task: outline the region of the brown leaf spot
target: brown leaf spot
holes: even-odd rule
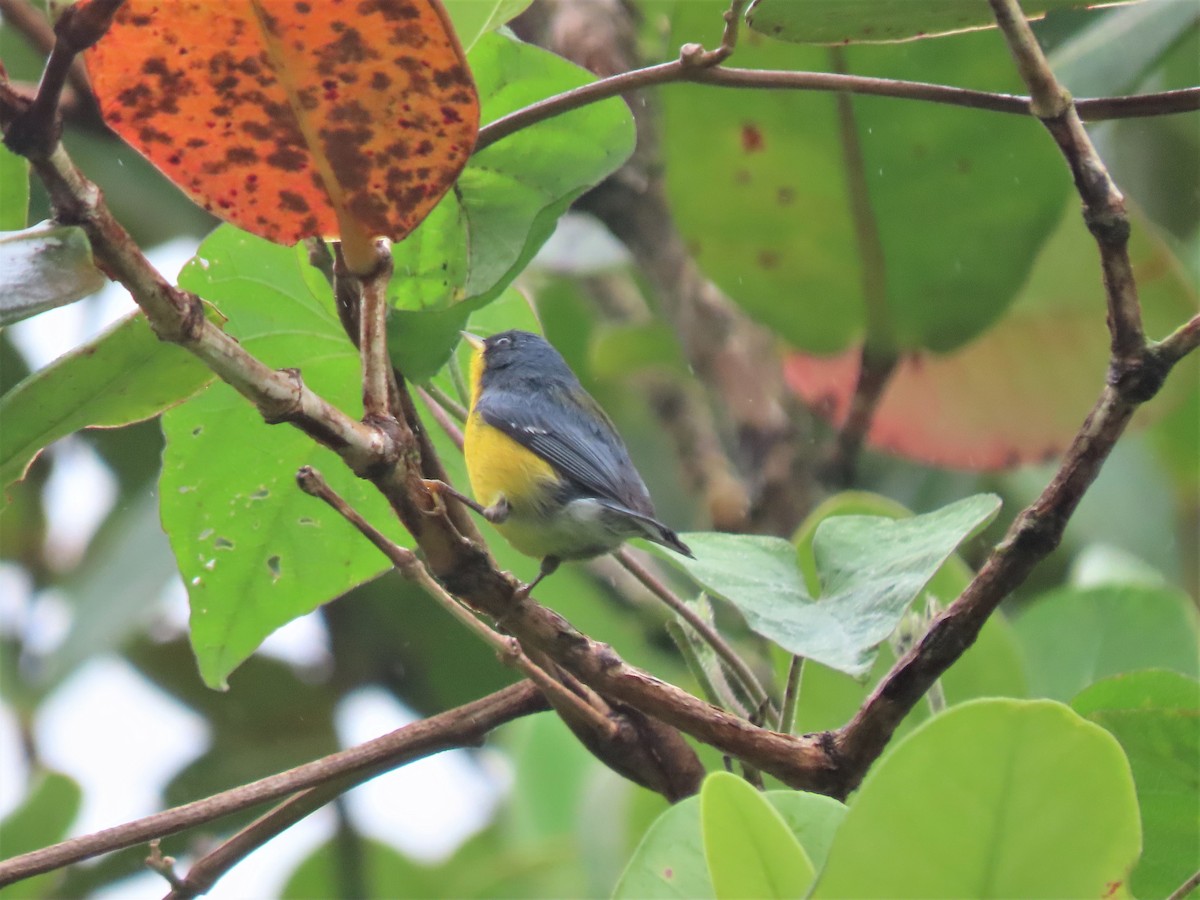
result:
[[[297,193],[286,190],[280,190],[279,195],[280,203],[282,207],[290,212],[301,213],[306,213],[310,211],[310,207],[304,197]]]
[[[772,269],[777,268],[780,262],[780,258],[779,254],[773,251],[765,250],[759,253],[757,258],[760,265],[765,269]]]
[[[796,196],[796,192],[794,188],[788,187],[780,187],[776,193],[776,198],[778,203],[783,206],[790,205],[795,202]]]
[[[741,130],[741,141],[743,150],[748,153],[760,152],[764,150],[764,139],[761,131],[757,126],[752,123],[743,123]]]

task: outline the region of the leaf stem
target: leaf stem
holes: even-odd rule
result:
[[[791,659],[787,675],[778,729],[781,733],[790,734],[794,731],[805,665],[805,656],[794,655]]]
[[[778,717],[770,705],[768,695],[748,665],[733,649],[716,630],[652,573],[638,562],[627,549],[621,549],[614,555],[618,562],[687,623],[713,650],[728,667],[741,688],[756,707],[766,704],[772,719]]]

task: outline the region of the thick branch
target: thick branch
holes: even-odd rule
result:
[[[850,723],[836,734],[835,752],[845,769],[847,791],[883,749],[898,724],[941,675],[972,644],[990,614],[1060,542],[1068,521],[1138,406],[1158,391],[1173,364],[1200,342],[1200,317],[1194,318],[1160,345],[1147,346],[1141,327],[1139,302],[1126,248],[1129,230],[1123,199],[1091,143],[1068,93],[1059,86],[1015,0],[989,0],[1020,72],[1032,92],[1032,108],[1055,139],[1069,165],[1084,206],[1086,222],[1100,249],[1112,341],[1108,384],[1067,451],[1056,474],[1036,501],[1015,519],[1006,535],[959,598],[935,621],[927,633],[892,669]]]
[[[389,769],[448,749],[479,745],[490,731],[504,723],[547,708],[541,693],[531,682],[523,681],[483,698],[407,726],[376,739],[298,767],[204,799],[0,862],[0,886],[102,854],[177,832],[276,799],[341,778],[351,778],[344,785],[344,790]]]

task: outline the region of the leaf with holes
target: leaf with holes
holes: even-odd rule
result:
[[[170,4],[133,0],[120,6],[111,30],[87,56],[89,70],[106,122],[208,210],[251,232],[288,245],[306,237],[340,235],[351,268],[360,272],[373,264],[371,239],[379,234],[397,240],[410,233],[452,185],[469,156],[478,126],[478,100],[462,49],[438,0],[378,0],[349,9],[334,3],[249,0],[218,5],[197,0]]]
[[[296,429],[285,426],[267,428],[257,411],[229,386],[219,382],[162,418],[166,445],[160,487],[162,518],[190,597],[192,643],[203,678],[212,687],[224,687],[227,675],[275,629],[389,568],[386,559],[331,509],[300,491],[293,480],[300,465],[316,465],[340,494],[372,522],[402,540],[388,524],[395,520],[385,501],[368,483],[354,476],[336,456]],[[268,366],[286,366],[302,360],[304,381],[332,403],[354,415],[361,414],[358,356],[342,331],[327,290],[315,294],[298,250],[280,247],[225,226],[208,238],[180,276],[180,285],[217,304],[228,317],[227,330]]]

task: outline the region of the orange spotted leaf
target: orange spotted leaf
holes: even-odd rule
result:
[[[451,186],[470,156],[478,126],[478,98],[465,58],[439,0],[233,0],[229,2],[129,0],[121,8],[110,31],[88,55],[88,67],[107,122],[206,209],[240,227],[277,242],[290,245],[308,236],[341,236],[352,268],[360,269],[371,264],[370,238],[381,235],[397,240],[410,233]]]

